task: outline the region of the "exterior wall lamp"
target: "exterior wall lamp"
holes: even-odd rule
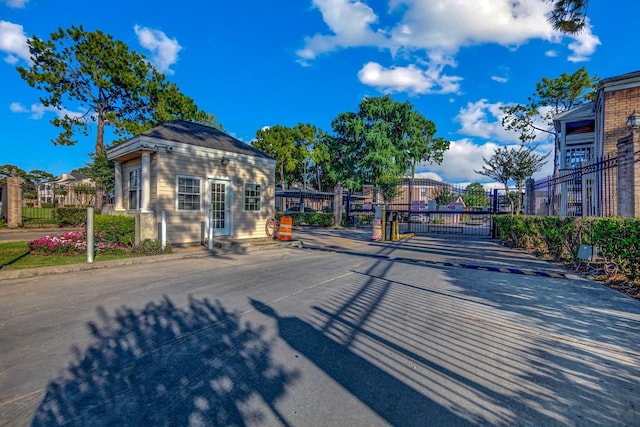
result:
[[[640,114],[636,113],[635,109],[634,111],[628,118],[626,122],[626,127],[630,130],[637,130],[640,126]]]
[[[226,157],[222,157],[220,164],[224,167],[225,167],[230,163],[230,159]]]

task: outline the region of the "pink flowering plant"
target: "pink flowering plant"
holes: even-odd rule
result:
[[[36,240],[30,241],[30,245],[31,253],[42,255],[52,255],[56,254],[69,255],[76,255],[86,251],[87,245],[85,233],[81,231],[76,231],[72,232],[65,232],[60,234],[50,235],[46,235]],[[120,243],[107,243],[99,241],[95,243],[96,253],[103,254],[122,254],[130,251],[126,246]]]

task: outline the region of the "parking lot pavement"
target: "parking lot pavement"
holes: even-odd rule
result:
[[[216,256],[159,258],[154,263],[0,281],[0,425],[161,425],[336,426],[422,426],[513,425],[517,426],[640,425],[640,303],[592,281],[572,277],[557,278],[514,274],[460,267],[469,262],[545,268],[539,260],[486,239],[460,240],[422,236],[387,245],[369,241],[363,230],[293,230],[303,247],[244,253],[220,253]],[[461,266],[446,266],[454,260]]]
[[[518,271],[526,273],[537,273],[550,276],[559,275],[577,279],[581,278],[563,267],[521,251],[502,246],[500,242],[485,237],[469,235],[418,235],[393,242],[380,242],[371,240],[371,231],[367,229],[342,229],[302,228],[294,230],[294,238],[300,240],[303,248],[352,252],[360,254],[410,262],[430,263],[434,265],[455,266],[466,268],[484,268],[519,274]]]

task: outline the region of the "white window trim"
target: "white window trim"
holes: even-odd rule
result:
[[[262,184],[255,182],[244,182],[242,186],[243,207],[243,211],[246,212],[255,212],[253,213],[261,212],[263,209],[263,202],[262,202],[264,190]],[[258,198],[259,200],[260,205],[260,209],[256,210],[250,210],[246,209],[246,201],[247,197],[246,192],[246,186],[249,185],[255,185],[260,187],[260,194]]]
[[[176,212],[202,212],[203,201],[202,186],[202,178],[197,176],[185,175],[176,175],[175,184],[175,208]],[[199,205],[198,209],[179,209],[179,178],[193,179],[197,179],[199,182]]]
[[[142,199],[141,195],[142,187],[142,168],[135,168],[133,169],[129,169],[127,175],[127,210],[135,211],[139,211],[141,207]],[[131,173],[137,173],[137,178],[136,198],[136,202],[137,206],[133,209],[130,204],[131,198],[131,192],[133,191],[131,188],[131,178],[130,180]]]

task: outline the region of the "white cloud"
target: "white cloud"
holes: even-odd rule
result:
[[[0,3],[6,3],[7,6],[11,8],[23,8],[29,0],[0,0]]]
[[[498,144],[488,142],[482,145],[478,145],[469,139],[465,138],[457,141],[451,141],[450,148],[444,154],[443,162],[439,165],[426,163],[422,164],[417,168],[417,172],[423,174],[428,172],[437,174],[442,177],[444,181],[448,183],[471,182],[478,182],[487,181],[487,178],[475,173],[474,170],[481,170],[483,163],[483,157],[487,158],[491,156]]]
[[[499,83],[507,83],[508,81],[508,79],[504,77],[496,76],[491,76],[491,80],[495,81]]]
[[[459,90],[459,83],[462,79],[461,77],[444,75],[430,67],[426,70],[422,70],[412,64],[406,67],[396,67],[386,68],[377,63],[369,62],[358,72],[358,77],[362,83],[375,87],[384,92],[407,92],[417,94],[440,93],[457,93]]]
[[[466,106],[461,108],[455,119],[462,125],[458,132],[467,136],[478,137],[485,139],[491,139],[502,142],[513,142],[518,141],[518,136],[515,132],[506,130],[502,125],[502,119],[504,115],[502,108],[506,105],[502,103],[489,103],[486,98],[475,102],[468,102]]]
[[[73,117],[81,117],[85,114],[81,112],[75,112],[70,110],[64,109],[58,109],[54,107],[50,106],[45,106],[41,104],[32,104],[29,109],[28,109],[19,102],[12,102],[9,107],[10,111],[14,113],[31,113],[30,118],[34,120],[38,120],[42,119],[47,112],[54,112],[60,119],[66,116]]]
[[[309,60],[314,59],[319,55],[342,48],[361,46],[385,46],[387,37],[382,32],[374,30],[370,27],[378,21],[378,17],[370,7],[360,1],[342,0],[313,0],[314,7],[320,10],[324,20],[332,34],[326,35],[318,34],[305,38],[305,47],[297,52],[303,63]]]
[[[360,81],[386,91],[406,91],[412,93],[446,93],[459,91],[460,77],[444,75],[444,67],[456,67],[454,56],[462,47],[486,44],[497,44],[513,50],[533,39],[545,40],[551,43],[561,43],[564,35],[553,29],[547,19],[553,4],[547,0],[495,0],[489,1],[467,0],[390,0],[388,10],[375,10],[373,5],[357,0],[313,0],[313,4],[321,13],[328,30],[305,38],[304,47],[297,51],[299,62],[304,65],[321,55],[340,49],[362,47],[373,47],[389,52],[396,63],[390,66],[378,62],[368,62],[359,72]],[[600,43],[599,39],[590,32],[592,27],[588,26],[583,32],[572,37],[574,41],[568,46],[572,52],[569,61],[585,61]],[[426,70],[420,59],[426,56],[430,59]],[[396,57],[400,57],[409,63],[399,65]],[[506,82],[504,77],[494,76],[495,81]]]
[[[29,111],[20,103],[18,102],[12,102],[9,107],[10,111],[16,113],[21,113]]]
[[[573,36],[575,42],[569,43],[568,48],[574,53],[568,57],[568,60],[572,62],[581,62],[588,61],[590,56],[595,52],[597,46],[601,44],[600,39],[596,36],[592,34],[591,29],[592,28],[587,18],[586,24],[581,32]]]
[[[552,5],[543,0],[523,0],[516,2],[509,0],[480,1],[474,0],[443,0],[439,1],[423,0],[391,0],[391,10],[405,10],[402,18],[392,31],[393,39],[405,48],[440,49],[450,53],[456,52],[460,47],[488,43],[494,43],[509,47],[523,44],[533,38],[552,40],[556,36],[546,17]]]
[[[545,56],[550,57],[556,57],[558,56],[558,52],[555,50],[548,50],[545,52]]]
[[[20,58],[27,62],[30,62],[30,54],[26,36],[23,29],[22,25],[16,24],[6,21],[0,21],[0,50],[8,54],[4,61],[14,65]]]
[[[444,182],[441,176],[433,172],[428,172],[424,171],[422,172],[416,172],[415,177],[418,178],[432,179],[432,180],[440,182]]]
[[[481,171],[484,164],[483,158],[490,158],[498,146],[503,146],[492,142],[487,142],[483,144],[478,144],[468,138],[464,138],[456,141],[451,141],[449,150],[444,153],[443,161],[440,165],[423,163],[417,169],[417,176],[431,177],[434,175],[442,178],[443,181],[452,184],[465,185],[472,182],[479,182],[484,183],[486,189],[497,187],[497,184],[491,182],[489,178],[474,171]],[[553,167],[551,157],[542,170],[533,176],[539,179],[551,175]],[[540,144],[534,152],[544,155],[553,149],[553,144]],[[508,145],[514,147],[520,146],[517,143]]]
[[[159,30],[152,29],[135,25],[134,30],[138,38],[140,45],[152,52],[151,62],[158,71],[168,74],[174,74],[170,67],[177,62],[178,53],[182,48],[179,44],[176,39],[171,39],[167,37],[165,33]]]

